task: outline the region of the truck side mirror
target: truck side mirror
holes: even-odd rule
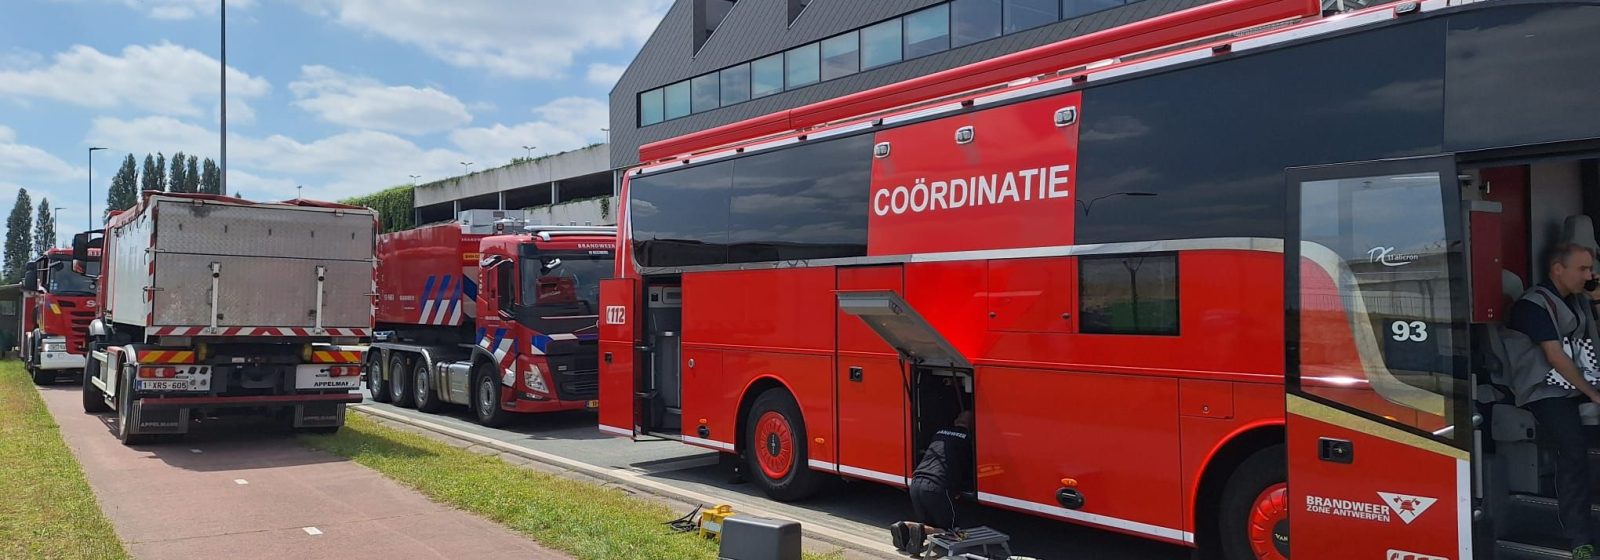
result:
[[[90,258],[89,249],[102,248],[104,240],[103,235],[104,230],[92,230],[74,235],[72,243],[72,256],[74,261],[81,262],[88,261]]]
[[[25,271],[21,282],[22,290],[27,291],[37,291],[38,287],[38,271],[34,266],[29,266]]]

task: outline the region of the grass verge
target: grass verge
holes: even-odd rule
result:
[[[433,500],[478,514],[522,533],[547,546],[582,559],[715,559],[717,548],[713,541],[670,531],[664,523],[682,515],[663,506],[632,497],[618,490],[519,467],[496,458],[471,453],[423,436],[389,428],[359,414],[349,414],[345,428],[335,435],[302,437],[309,445],[353,460],[417,490]],[[814,560],[838,557],[806,555]]]
[[[0,500],[0,558],[58,558],[121,559],[127,556],[111,525],[102,512],[77,462],[61,437],[59,429],[18,361],[0,362],[0,488],[5,488],[5,498]]]

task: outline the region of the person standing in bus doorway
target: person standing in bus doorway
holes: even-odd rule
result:
[[[1569,537],[1573,560],[1589,560],[1595,553],[1595,541],[1588,521],[1591,493],[1587,452],[1579,406],[1587,402],[1600,403],[1600,392],[1595,386],[1599,372],[1594,371],[1593,341],[1595,329],[1593,306],[1596,302],[1595,257],[1589,248],[1573,243],[1558,243],[1546,256],[1548,278],[1528,291],[1514,304],[1508,323],[1509,328],[1528,337],[1530,344],[1512,353],[1515,368],[1511,378],[1517,404],[1533,413],[1540,437],[1555,451],[1556,489],[1559,517],[1565,537]]]
[[[909,488],[914,520],[897,522],[891,525],[891,535],[897,550],[914,555],[921,555],[927,536],[958,529],[955,500],[958,495],[972,487],[973,461],[973,449],[971,438],[973,416],[971,411],[961,411],[952,424],[936,433],[913,473]]]

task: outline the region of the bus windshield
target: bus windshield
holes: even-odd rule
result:
[[[599,287],[600,280],[611,277],[613,263],[611,251],[584,251],[556,252],[541,251],[522,261],[522,303],[531,319],[557,319],[595,317],[598,313]]]
[[[72,267],[70,261],[62,260],[51,261],[47,282],[45,288],[46,292],[58,295],[74,295],[89,296],[95,294],[96,282],[94,276],[99,275],[99,262],[85,262],[85,268],[88,275],[77,273]]]

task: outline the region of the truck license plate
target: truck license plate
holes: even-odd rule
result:
[[[599,407],[599,400],[589,400],[586,404],[587,408],[595,409]]]
[[[149,391],[186,391],[195,390],[190,381],[181,379],[168,379],[166,380],[139,380],[138,385],[138,390]]]

